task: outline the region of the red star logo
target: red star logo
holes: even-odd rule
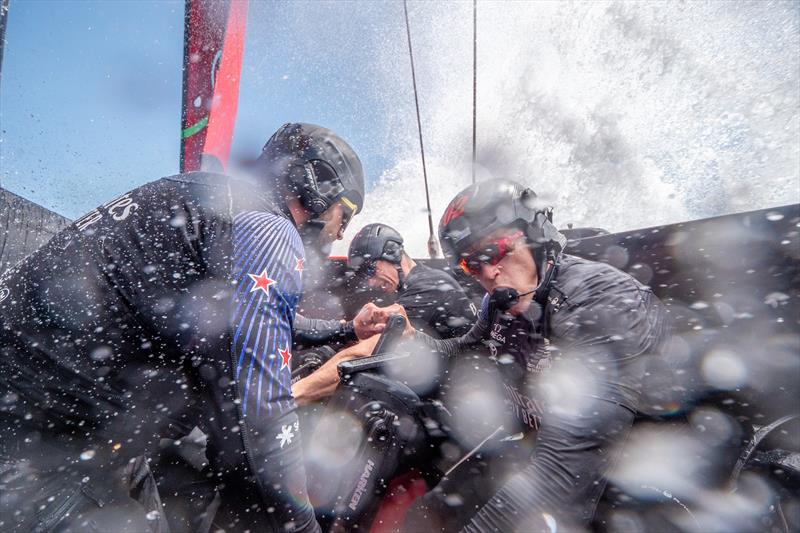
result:
[[[301,275],[304,269],[304,259],[302,258],[296,258],[296,266],[295,271],[296,269]]]
[[[268,293],[269,286],[275,282],[275,280],[269,279],[265,269],[260,275],[248,274],[255,283],[249,292],[252,292],[261,289],[264,293]]]
[[[289,366],[291,358],[291,353],[289,350],[288,346],[284,349],[279,351],[281,359],[281,365],[280,370],[288,366]]]

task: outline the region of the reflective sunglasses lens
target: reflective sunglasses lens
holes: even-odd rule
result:
[[[468,275],[472,274],[469,264],[466,258],[463,258],[459,260],[458,264],[460,268],[464,273]]]
[[[481,273],[481,262],[473,257],[467,257],[460,260],[458,264],[462,271],[466,274],[476,276]]]

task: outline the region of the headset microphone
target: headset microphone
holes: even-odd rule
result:
[[[490,297],[490,306],[499,311],[505,312],[518,302],[520,297],[534,293],[536,289],[520,294],[515,288],[502,287],[494,290]]]

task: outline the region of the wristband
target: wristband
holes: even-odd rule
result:
[[[345,341],[357,341],[358,339],[355,331],[354,324],[352,320],[348,321],[342,322],[340,328],[340,334]]]

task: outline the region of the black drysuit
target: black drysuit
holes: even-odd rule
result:
[[[319,529],[308,501],[290,373],[294,311],[302,291],[303,244],[295,226],[258,185],[214,174],[192,173],[165,178],[133,190],[81,218],[0,279],[0,469],[0,529],[114,530],[208,530],[213,525],[229,530],[315,531]],[[160,497],[173,499],[167,507],[170,523],[166,523]]]
[[[613,267],[563,254],[555,268],[549,285],[540,289],[527,312],[517,317],[490,311],[488,294],[484,299],[479,319],[468,334],[455,339],[437,340],[420,335],[436,352],[453,356],[478,347],[487,347],[497,362],[506,399],[522,430],[536,439],[532,453],[527,453],[522,463],[510,468],[495,492],[477,503],[478,513],[465,512],[474,502],[461,497],[470,487],[490,485],[489,480],[469,480],[469,464],[463,466],[417,503],[406,525],[408,530],[463,530],[473,532],[506,531],[550,531],[560,523],[567,528],[589,522],[605,485],[604,474],[611,468],[633,422],[640,399],[640,385],[651,357],[657,356],[669,332],[664,307],[651,290]],[[452,508],[452,501],[464,502],[463,506]]]
[[[408,317],[414,327],[428,334],[442,338],[456,337],[468,333],[477,318],[477,307],[470,300],[458,282],[446,272],[417,263],[407,275],[397,296],[396,302],[404,307]]]

